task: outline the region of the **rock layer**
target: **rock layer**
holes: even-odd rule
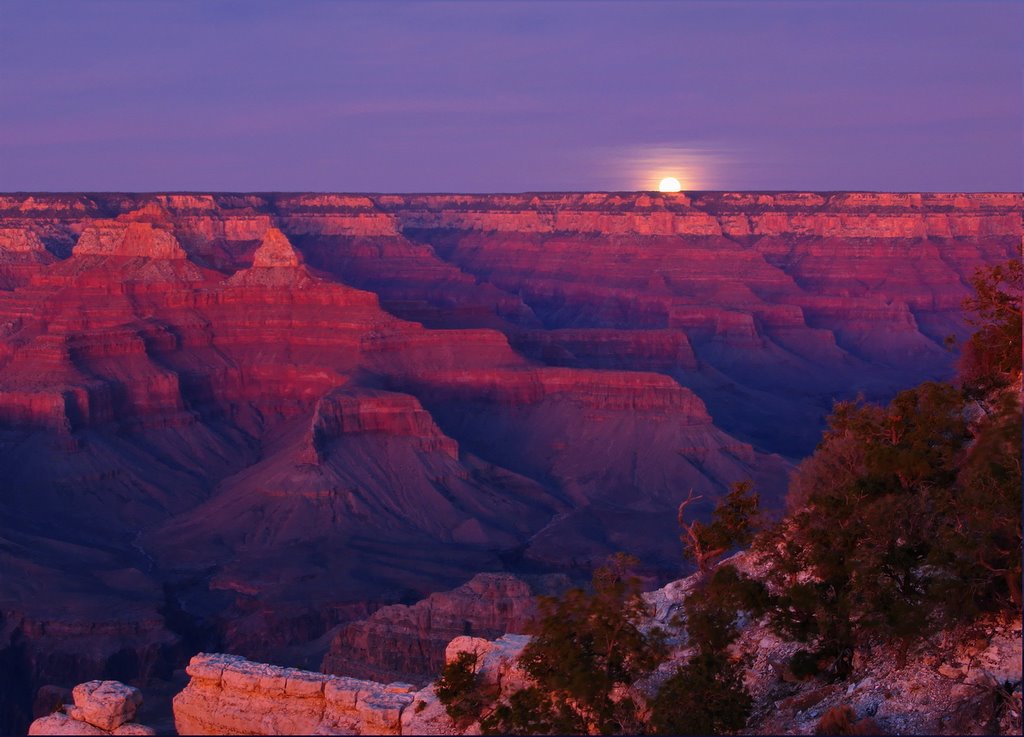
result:
[[[201,653],[192,658],[187,668],[191,680],[186,688],[174,698],[175,725],[179,734],[200,735],[244,734],[259,735],[319,734],[401,734],[402,713],[414,700],[414,687],[402,683],[383,684],[255,663],[236,656]]]

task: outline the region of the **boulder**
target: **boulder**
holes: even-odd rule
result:
[[[90,681],[76,686],[72,692],[75,705],[71,713],[72,717],[107,731],[111,731],[134,719],[139,706],[142,702],[141,692],[135,688],[116,681]]]
[[[103,681],[95,680],[77,685],[70,693],[75,705],[65,705],[62,709],[36,719],[29,727],[28,735],[155,735],[155,729],[131,721],[142,702],[142,695],[138,689],[116,681]],[[67,694],[67,690],[52,686],[45,686],[37,695],[37,702],[58,699]]]

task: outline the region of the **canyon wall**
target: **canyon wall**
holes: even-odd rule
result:
[[[375,609],[459,586],[480,571],[560,572],[579,577],[613,550],[636,552],[654,577],[669,578],[680,569],[673,509],[689,488],[705,496],[704,514],[730,483],[751,477],[769,506],[779,503],[791,463],[812,449],[833,400],[857,396],[882,399],[923,379],[948,377],[957,358],[944,339],[969,333],[960,309],[975,268],[1019,256],[1022,201],[1020,194],[755,193],[547,193],[510,195],[138,194],[0,194],[0,589],[0,663],[17,676],[0,699],[0,727],[24,726],[35,687],[106,677],[140,681],[164,675],[201,647],[285,662],[333,628],[368,617]],[[434,644],[414,656],[424,630],[416,623],[401,667],[438,664]],[[365,644],[356,627],[330,650],[335,663],[352,662]]]
[[[400,680],[423,684],[428,682],[442,670],[448,644],[457,637],[469,636],[493,639],[507,633],[524,633],[537,613],[536,596],[565,589],[569,583],[563,576],[531,577],[531,581],[507,574],[482,573],[475,576],[465,584],[450,591],[436,592],[411,606],[397,604],[383,607],[368,618],[347,624],[335,635],[321,665],[323,672],[352,675],[377,681]]]

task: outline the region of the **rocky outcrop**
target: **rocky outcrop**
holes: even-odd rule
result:
[[[175,726],[179,734],[200,735],[250,734],[254,735],[331,734],[344,735],[459,734],[439,702],[432,685],[420,690],[406,683],[385,683],[323,674],[251,662],[234,655],[200,654],[193,657],[186,670],[191,680],[173,700]],[[529,638],[507,634],[493,641],[474,637],[456,637],[445,650],[446,663],[454,660],[462,651],[477,654],[477,669],[486,683],[505,695],[527,683],[527,677],[516,660]]]
[[[142,696],[139,690],[116,681],[90,681],[76,686],[72,692],[75,706],[69,714],[72,718],[87,722],[107,731],[113,730],[125,723],[133,720],[142,701]]]
[[[434,593],[412,606],[394,605],[381,608],[367,619],[345,625],[335,637],[321,667],[324,672],[383,680],[398,679],[422,683],[438,674],[446,661],[446,649],[454,638],[469,635],[485,638],[495,638],[505,633],[523,632],[536,613],[535,596],[537,592],[529,583],[508,574],[481,573],[452,591]]]
[[[0,259],[4,260],[11,259],[16,255],[21,256],[29,255],[42,256],[47,253],[45,247],[35,232],[25,228],[14,228],[2,227],[0,231]],[[49,261],[53,260],[51,256]]]
[[[173,705],[176,728],[179,734],[200,735],[242,734],[261,735],[318,734],[402,734],[402,714],[415,700],[415,687],[399,683],[383,684],[255,663],[232,655],[200,654],[192,658],[186,670],[191,679],[187,687],[175,697]]]
[[[744,684],[753,698],[752,715],[744,734],[813,734],[823,714],[845,712],[847,721],[857,721],[888,734],[1019,734],[1021,721],[1021,617],[985,615],[976,621],[931,634],[908,648],[897,643],[865,644],[853,654],[853,675],[844,683],[795,676],[786,665],[803,644],[779,638],[766,620],[739,620],[739,635],[729,651],[744,664]],[[187,668],[192,681],[174,700],[175,719],[180,734],[277,734],[300,733],[335,734],[476,734],[480,725],[455,726],[437,697],[434,683],[420,689],[406,684],[360,680],[253,663],[232,655],[198,655]],[[518,660],[530,639],[527,635],[506,634],[496,638],[457,635],[445,646],[443,663],[452,663],[464,653],[472,654],[475,668],[487,692],[501,699],[533,683]],[[652,609],[648,625],[676,631],[667,641],[671,656],[651,675],[634,684],[629,693],[642,702],[653,697],[660,685],[693,653],[679,627],[678,614],[700,581],[698,573],[643,595]],[[740,552],[725,561],[749,575],[763,578],[770,562],[760,553]],[[464,589],[447,600],[464,604],[470,614],[477,603]],[[395,621],[396,608],[379,619]],[[423,606],[420,613],[437,607]]]
[[[457,660],[462,653],[470,653],[474,658],[474,671],[480,675],[482,683],[491,689],[501,697],[507,697],[516,691],[532,685],[532,681],[518,659],[531,638],[527,635],[506,634],[492,640],[476,637],[462,636],[452,639],[445,651],[445,663],[451,663]]]
[[[832,709],[850,708],[856,720],[873,720],[881,734],[1018,734],[1021,726],[1021,617],[986,615],[973,622],[930,633],[908,649],[899,643],[865,644],[853,654],[853,672],[845,683],[831,683],[819,678],[797,678],[787,666],[793,655],[807,645],[778,637],[766,620],[741,622],[738,638],[730,650],[745,662],[744,682],[753,699],[753,713],[745,732],[753,734],[813,734],[821,717]],[[697,574],[643,595],[655,611],[650,624],[668,628],[699,581]],[[642,687],[650,695],[688,654],[685,637],[672,637],[673,655]],[[724,561],[755,578],[763,577],[769,563],[762,555],[744,551]]]
[[[395,436],[412,439],[416,447],[425,452],[439,452],[454,460],[458,460],[458,444],[439,429],[431,416],[414,396],[377,390],[363,390],[339,389],[326,394],[315,405],[310,431],[308,457],[311,462],[321,462],[329,452],[332,441],[347,436],[374,435]]]
[[[865,645],[853,654],[853,673],[846,682],[836,683],[813,677],[797,678],[787,666],[794,653],[806,645],[780,638],[765,621],[739,621],[739,637],[729,650],[745,664],[744,683],[753,699],[751,717],[743,734],[814,734],[821,717],[832,710],[848,710],[850,721],[861,721],[884,734],[1020,734],[1021,724],[1021,617],[985,615],[976,621],[931,634],[908,648],[898,643]],[[451,662],[464,652],[472,653],[483,682],[502,698],[532,683],[517,660],[530,638],[508,634],[493,640],[471,637],[455,637],[446,650],[446,662]],[[654,610],[649,625],[674,630],[673,621],[698,582],[696,574],[643,595]],[[690,654],[685,635],[670,636],[671,656],[652,675],[635,684],[634,696],[647,700]],[[766,560],[746,552],[734,556],[727,561],[755,578],[765,573]],[[452,728],[432,709],[431,718],[415,726]],[[433,707],[431,687],[421,691],[425,705]]]
[[[142,694],[138,689],[116,681],[91,681],[76,686],[72,693],[74,704],[37,719],[29,727],[28,735],[154,735],[156,730],[133,721],[142,702]]]
[[[51,263],[56,259],[46,248],[36,233],[28,228],[0,227],[0,289],[12,289],[25,284],[46,265]]]
[[[256,251],[253,258],[253,268],[296,268],[302,263],[301,257],[283,233],[276,228],[269,228],[263,236],[260,246]]]
[[[172,233],[145,222],[97,222],[84,230],[73,250],[73,255],[84,256],[110,256],[178,260],[184,259],[188,256]]]

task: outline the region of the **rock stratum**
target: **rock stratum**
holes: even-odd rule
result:
[[[415,700],[415,687],[401,683],[387,684],[254,663],[237,656],[201,653],[192,658],[186,670],[191,679],[185,689],[174,697],[175,726],[179,734],[193,735],[357,734],[400,735],[403,713]]]
[[[735,481],[752,477],[768,503],[778,503],[792,462],[812,449],[832,400],[861,395],[881,399],[922,380],[950,376],[956,358],[943,339],[968,333],[959,308],[975,268],[1015,257],[1022,235],[1020,194],[754,193],[549,193],[513,195],[162,194],[0,194],[0,626],[0,729],[24,730],[37,686],[108,678],[140,683],[164,677],[201,648],[287,663],[301,646],[317,660],[340,625],[366,620],[381,604],[409,603],[465,582],[479,571],[580,574],[614,549],[634,552],[664,581],[679,569],[673,509],[690,487],[711,502]],[[337,662],[351,660],[367,640],[353,631],[330,649]],[[415,655],[412,643],[394,670],[437,657],[437,642]],[[408,643],[430,641],[429,628],[416,624]],[[437,639],[453,634],[454,621],[437,627]]]

